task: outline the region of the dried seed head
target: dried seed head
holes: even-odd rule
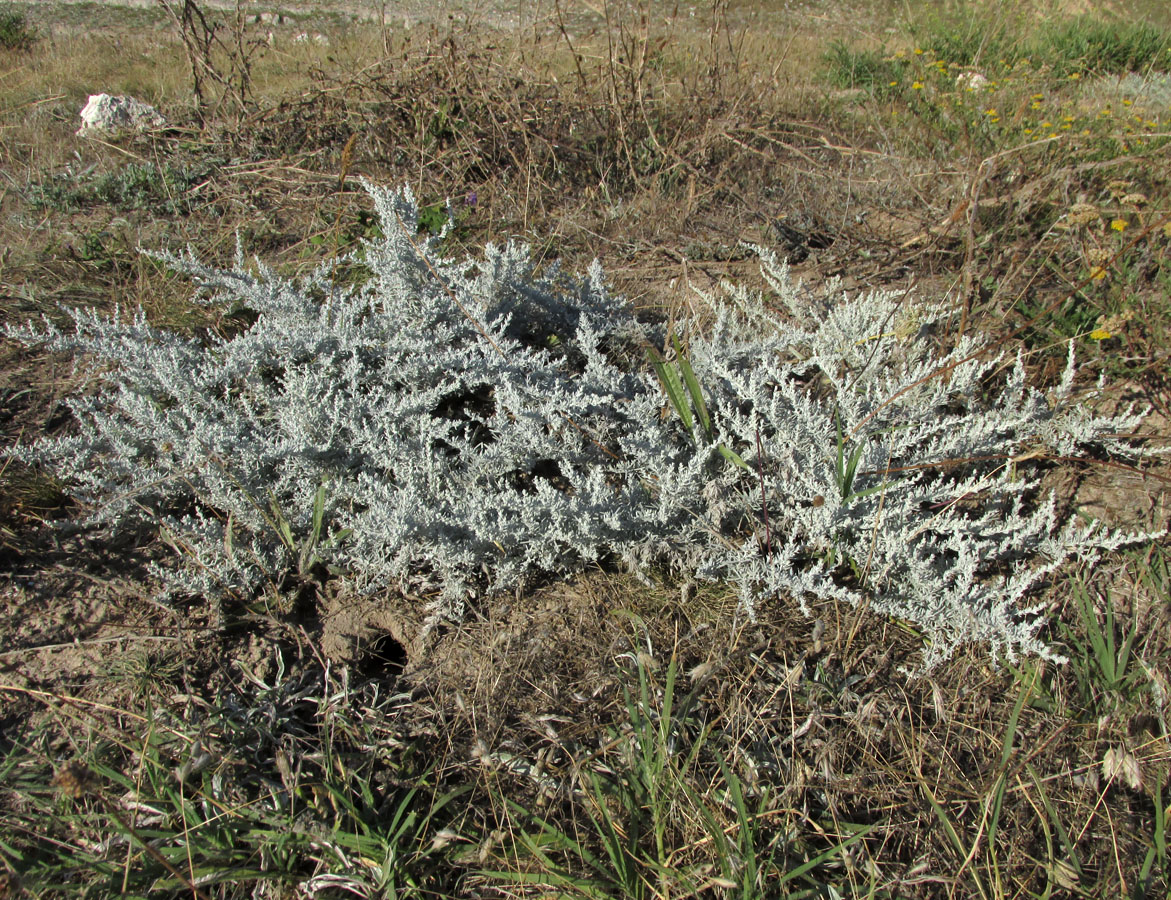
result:
[[[53,778],[52,785],[66,796],[78,799],[88,793],[92,786],[92,774],[87,765],[79,760],[72,760],[60,768]]]
[[[1100,214],[1098,210],[1094,205],[1086,203],[1074,203],[1070,209],[1066,219],[1069,225],[1084,225],[1091,224],[1100,218]]]
[[[1103,757],[1101,765],[1103,777],[1109,782],[1120,781],[1135,791],[1141,790],[1144,782],[1142,772],[1137,758],[1123,746],[1108,748]]]

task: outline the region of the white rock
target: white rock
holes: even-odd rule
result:
[[[78,136],[86,136],[98,133],[109,133],[128,130],[133,131],[142,131],[163,127],[166,123],[164,118],[152,107],[128,96],[115,96],[102,93],[90,96],[86,106],[79,112],[83,123],[77,132]]]
[[[978,72],[974,71],[966,71],[959,74],[956,79],[956,83],[959,88],[969,90],[980,90],[990,83],[985,76]]]

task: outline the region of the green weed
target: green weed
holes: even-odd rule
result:
[[[960,21],[952,22],[936,21],[926,26],[912,26],[909,31],[920,48],[929,48],[934,57],[961,66],[982,66],[993,60],[999,64],[1015,62],[1019,54],[1008,37],[1008,29],[1004,22],[995,20],[987,22],[981,17],[965,16]]]
[[[1164,71],[1171,67],[1171,33],[1144,22],[1132,21],[1107,21],[1091,16],[1082,16],[1044,25],[1033,42],[1032,55],[1050,65],[1059,77],[1074,72],[1102,75],[1153,70]]]
[[[89,727],[80,729],[70,762],[54,765],[59,738],[48,724],[8,744],[0,761],[0,780],[8,794],[0,818],[0,872],[7,864],[32,896],[247,897],[264,890],[283,895],[307,886],[320,890],[339,883],[364,896],[431,896],[453,877],[440,831],[459,817],[458,803],[469,787],[440,788],[432,761],[419,768],[410,746],[396,759],[365,730],[379,720],[385,700],[360,701],[361,718],[346,713],[350,690],[320,679],[287,676],[282,663],[269,683],[254,677],[255,696],[228,695],[194,727],[148,705],[145,716],[127,713],[126,719],[140,723],[135,736],[126,729],[114,741],[84,736]]]
[[[38,36],[36,30],[29,22],[26,13],[9,5],[0,8],[0,49],[15,51],[28,51],[34,45]]]
[[[321,483],[314,495],[309,533],[298,539],[290,522],[281,509],[275,497],[270,497],[270,515],[268,521],[296,563],[296,573],[302,577],[307,577],[328,558],[329,552],[349,537],[352,529],[339,529],[323,539],[323,528],[325,517],[326,483]],[[231,540],[231,528],[226,533],[229,544]]]
[[[1006,792],[1010,785],[1010,764],[1014,755],[1016,736],[1021,713],[1036,686],[1039,676],[1035,668],[1031,666],[1026,669],[1026,676],[1018,681],[1019,688],[1017,698],[1005,727],[1000,758],[991,787],[980,800],[982,812],[977,833],[969,837],[937,797],[922,774],[916,773],[922,793],[938,821],[958,863],[957,884],[969,882],[975,891],[969,895],[989,900],[1014,896],[1014,890],[1005,880],[997,843]],[[978,860],[978,853],[984,857]]]
[[[25,190],[27,200],[34,209],[64,213],[95,206],[106,205],[121,211],[145,210],[168,215],[190,214],[192,210],[190,191],[206,177],[207,171],[203,166],[169,165],[159,166],[153,163],[130,163],[115,171],[101,174],[66,172],[39,182],[30,183]]]
[[[703,391],[676,335],[671,335],[677,362],[673,368],[653,348],[647,347],[648,357],[673,407],[689,435],[695,440],[695,427],[697,423],[706,439],[711,442],[716,440],[716,430],[707,407]],[[748,472],[752,471],[745,461],[723,442],[718,442],[717,449],[727,461]]]
[[[868,829],[843,826],[849,835],[818,851],[791,842],[771,788],[765,786],[751,798],[726,761],[718,758],[715,780],[698,773],[708,752],[709,728],[689,720],[695,696],[689,695],[676,705],[677,662],[671,659],[661,686],[655,685],[642,659],[638,659],[638,695],[624,691],[627,723],[611,734],[606,746],[619,748],[618,761],[600,761],[596,769],[582,775],[574,806],[586,817],[583,829],[569,829],[510,800],[504,803],[516,822],[507,856],[511,867],[485,873],[495,881],[517,885],[547,886],[566,894],[599,900],[695,896],[718,890],[718,896],[752,899],[799,896],[798,885],[814,896],[841,896],[836,887],[820,882],[817,876],[866,835]]]
[[[1139,899],[1156,896],[1152,891],[1157,874],[1165,878],[1168,871],[1168,840],[1169,834],[1168,825],[1171,820],[1171,810],[1167,806],[1163,783],[1156,783],[1153,787],[1152,801],[1154,816],[1151,843],[1141,866],[1134,895]]]
[[[1143,24],[1111,23],[1082,16],[1009,40],[1009,25],[1000,19],[976,26],[969,17],[960,23],[934,21],[911,29],[917,44],[913,50],[859,50],[838,42],[822,57],[825,76],[835,86],[865,88],[876,100],[896,102],[884,115],[921,125],[921,134],[905,134],[914,146],[950,156],[957,146],[985,156],[1049,139],[1062,142],[1062,153],[1111,158],[1158,144],[1161,138],[1140,136],[1155,129],[1156,120],[1133,121],[1126,115],[1088,110],[1066,88],[1090,76],[1171,69],[1171,33]]]
[[[891,83],[902,79],[908,64],[905,60],[892,57],[880,50],[857,49],[842,41],[833,41],[823,55],[822,60],[826,79],[832,86],[843,89],[863,88],[883,96]]]
[[[1097,603],[1083,576],[1073,576],[1069,582],[1077,618],[1076,627],[1063,623],[1061,628],[1065,643],[1069,648],[1069,664],[1079,686],[1086,711],[1098,710],[1110,697],[1116,701],[1128,701],[1145,673],[1132,652],[1140,631],[1137,621],[1123,622],[1116,617],[1113,597],[1101,594]]]

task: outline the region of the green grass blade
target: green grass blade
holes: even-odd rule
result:
[[[1113,681],[1113,668],[1110,648],[1102,625],[1099,621],[1088,589],[1082,579],[1076,578],[1073,583],[1073,592],[1093,656],[1101,671],[1108,681]]]
[[[780,874],[773,884],[779,886],[803,876],[808,872],[839,855],[846,849],[866,836],[872,828],[868,826],[861,829],[852,836],[796,867]]]
[[[668,746],[674,726],[672,715],[674,707],[674,695],[677,670],[677,658],[672,656],[667,669],[662,701],[661,712],[659,719],[659,748],[655,748],[665,755],[668,751]]]
[[[647,347],[647,354],[657,374],[672,405],[676,411],[688,432],[692,435],[694,422],[690,407],[685,398],[683,388],[674,369],[666,363],[653,348]]]
[[[672,335],[677,358],[677,362],[691,399],[695,412],[698,417],[702,430],[709,440],[714,436],[713,430],[703,393],[677,336]]]
[[[734,773],[727,769],[726,765],[721,758],[720,764],[736,814],[739,827],[738,838],[739,857],[743,863],[740,875],[741,889],[746,894],[757,883],[760,862],[756,845],[756,835],[753,826],[753,818],[748,809],[740,780]],[[762,808],[767,801],[767,789],[761,799]]]
[[[841,421],[840,412],[835,412],[835,417],[837,432],[837,448],[835,462],[835,474],[837,485],[844,498],[846,492],[845,469],[845,438]]]
[[[1152,845],[1148,850],[1144,858],[1138,877],[1139,885],[1136,889],[1140,896],[1144,896],[1151,883],[1151,872],[1157,860],[1161,868],[1165,870],[1167,861],[1166,809],[1163,802],[1162,785],[1156,782],[1153,796],[1154,806],[1154,830],[1152,836]]]
[[[865,496],[867,492],[856,492],[852,490],[856,473],[864,448],[863,444],[859,443],[851,453],[843,476],[842,487],[842,496],[843,500],[856,497]],[[869,489],[869,494],[881,489],[881,487]]]
[[[718,450],[724,458],[733,464],[747,472],[753,472],[748,464],[734,451],[721,442],[718,446]]]
[[[551,840],[558,849],[569,852],[584,862],[587,866],[595,871],[605,871],[598,858],[578,842],[562,831],[540,817],[531,813],[523,806],[511,800],[506,800],[507,805],[514,813],[518,813],[524,818],[533,822],[542,834]],[[537,849],[543,859],[552,867],[553,864],[534,841],[532,847]],[[522,829],[521,836],[532,841],[532,836]]]
[[[593,773],[591,777],[593,795],[598,813],[588,812],[610,861],[617,882],[627,889],[628,896],[641,896],[641,877],[637,869],[638,842],[642,829],[637,804],[627,804],[631,818],[627,825],[624,840],[623,830],[615,821],[607,805],[600,777]]]
[[[1052,826],[1057,835],[1066,859],[1079,878],[1083,873],[1081,865],[1076,853],[1076,847],[1070,838],[1069,833],[1061,821],[1055,809],[1043,789],[1041,779],[1032,765],[1026,762],[1025,769],[1032,781]]]
[[[935,797],[921,774],[916,773],[923,793],[944,830],[949,842],[961,859],[965,858],[966,850],[949,816]]]
[[[320,539],[324,518],[324,512],[326,493],[325,483],[322,482],[315,493],[312,520],[311,544],[315,547]]]
[[[843,502],[849,502],[869,496],[887,489],[895,482],[884,482],[880,484],[863,490],[851,493],[847,496],[843,497]]]
[[[999,865],[995,855],[995,839],[998,831],[1008,779],[1007,774],[1014,748],[1015,736],[1021,713],[1033,691],[1039,676],[1035,666],[1028,666],[1028,684],[1021,680],[1018,696],[1006,726],[987,833],[987,842],[995,876],[999,880]]]
[[[270,505],[273,523],[278,535],[289,551],[296,551],[296,544],[291,527],[280,508],[277,498],[270,491]]]
[[[1156,782],[1155,787],[1154,805],[1155,809],[1155,831],[1153,836],[1154,844],[1161,865],[1166,866],[1168,855],[1166,819],[1166,809],[1163,798],[1162,785]]]

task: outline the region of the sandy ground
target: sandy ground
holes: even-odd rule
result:
[[[390,29],[408,29],[427,24],[455,22],[464,26],[477,26],[505,31],[523,29],[557,33],[563,24],[570,33],[579,34],[604,26],[607,16],[626,3],[603,0],[399,0],[286,0],[277,3],[252,0],[197,0],[201,9],[239,10],[254,23],[303,28],[349,21],[384,23]],[[858,4],[858,9],[850,9],[851,4],[833,0],[770,0],[735,4],[721,11],[732,28],[765,28],[805,17],[850,24],[855,28],[880,27],[888,2]],[[706,31],[713,15],[711,2],[671,3],[652,0],[645,8],[662,22],[693,23],[697,29]],[[87,20],[80,11],[93,9],[93,0],[16,0],[61,24],[84,28]],[[100,0],[102,8],[151,11],[166,5],[181,9],[184,0]]]
[[[253,0],[199,0],[198,6],[205,9],[240,10],[251,20],[275,24],[309,24],[315,20],[336,19],[371,22],[384,22],[390,27],[411,27],[432,22],[445,22],[450,18],[473,19],[489,27],[503,28],[531,27],[535,23],[555,20],[555,5],[547,0],[440,0],[433,2],[418,0],[291,0],[279,3],[258,3]],[[146,10],[166,5],[181,9],[183,0],[102,0],[102,6]],[[22,0],[30,6],[64,12],[70,7],[93,6],[91,0]],[[577,18],[584,12],[602,16],[601,4],[572,3]]]

